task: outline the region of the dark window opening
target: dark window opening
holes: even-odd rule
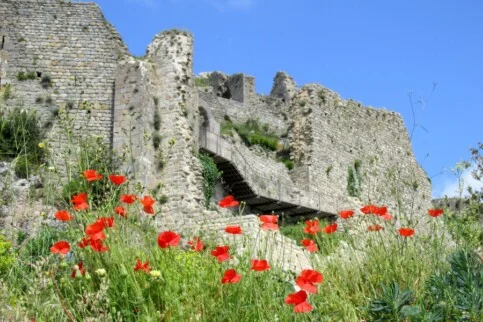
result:
[[[2,40],[0,49],[4,49],[5,40],[5,36],[2,36]]]
[[[224,89],[220,86],[218,86],[218,91],[217,91],[218,93],[221,92],[221,97],[227,99],[231,99],[232,96],[229,88]]]
[[[36,73],[38,78],[39,76],[39,79],[42,75],[42,73],[38,71]]]

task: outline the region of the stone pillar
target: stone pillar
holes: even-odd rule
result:
[[[188,227],[201,218],[202,214],[204,197],[203,196],[201,168],[199,161],[195,154],[198,152],[198,142],[197,131],[199,119],[197,96],[195,89],[192,68],[193,37],[185,31],[173,30],[156,35],[147,51],[147,60],[152,62],[154,68],[153,93],[159,100],[158,107],[161,120],[160,133],[162,138],[160,145],[164,162],[161,174],[162,184],[161,188],[167,199],[161,210],[161,216],[158,216],[157,225],[166,228]]]

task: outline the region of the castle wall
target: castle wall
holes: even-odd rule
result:
[[[212,91],[205,91],[204,87],[198,87],[198,96],[211,107],[213,114],[216,120],[221,123],[227,115],[234,123],[240,124],[245,122],[250,119],[257,119],[262,123],[269,124],[270,128],[279,135],[287,131],[287,120],[281,110],[283,103],[278,99],[266,96],[258,95],[254,95],[250,103],[242,103],[231,99],[227,99],[216,96]]]
[[[112,115],[114,82],[117,60],[128,52],[117,31],[105,19],[98,5],[91,3],[75,3],[56,0],[1,0],[0,5],[0,41],[4,43],[0,55],[1,85],[10,84],[12,96],[7,102],[7,106],[18,106],[39,111],[46,123],[54,121],[56,112],[59,108],[65,109],[73,121],[76,133],[91,132],[103,137],[106,142],[110,142],[112,131]],[[65,145],[65,134],[55,122],[50,133],[55,150]],[[21,81],[17,79],[20,72],[36,76],[31,79]],[[49,83],[45,76],[51,77]]]
[[[415,160],[409,138],[401,116],[399,114],[382,109],[363,107],[360,103],[340,99],[337,94],[319,85],[305,85],[295,96],[291,110],[293,123],[290,135],[294,158],[301,170],[306,170],[307,186],[317,187],[322,191],[335,194],[349,195],[348,186],[349,168],[351,168],[356,180],[356,187],[360,187],[359,197],[362,201],[386,204],[394,210],[403,211],[410,215],[420,207],[424,210],[429,206],[431,195],[431,186],[424,172]],[[402,208],[398,209],[398,200],[402,202]]]

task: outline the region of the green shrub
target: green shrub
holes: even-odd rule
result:
[[[439,270],[431,276],[426,284],[426,295],[423,300],[426,305],[426,311],[441,312],[444,317],[448,320],[455,321],[479,321],[480,315],[483,310],[483,271],[483,264],[477,254],[473,251],[459,250],[451,255],[449,261],[450,267],[449,271]]]
[[[35,112],[26,112],[19,109],[15,109],[9,112],[0,112],[0,159],[7,160],[12,160],[17,158],[15,170],[18,176],[25,178],[27,174],[33,172],[43,161],[45,157],[45,149],[38,147],[44,137],[44,133],[39,124],[39,120]]]
[[[15,161],[14,171],[17,177],[26,179],[27,178],[38,169],[38,161],[34,159],[31,155],[19,155]]]
[[[229,136],[233,136],[233,124],[230,119],[226,119],[222,121],[220,125],[220,131],[221,135]]]
[[[247,146],[257,145],[261,146],[269,150],[273,151],[277,151],[279,138],[273,133],[269,130],[268,125],[261,125],[258,120],[249,119],[244,123],[239,125],[235,124],[233,126]]]
[[[26,74],[26,78],[29,80],[33,80],[37,78],[37,76],[36,72],[32,71],[31,71]]]
[[[8,271],[13,265],[16,259],[14,254],[12,251],[10,242],[6,240],[4,236],[0,235],[0,277],[1,277],[8,272]]]
[[[1,95],[3,100],[5,101],[9,99],[11,94],[11,86],[9,83],[2,88],[0,88]]]
[[[52,81],[50,75],[46,74],[41,78],[41,79],[40,83],[43,88],[46,89],[52,86]]]
[[[382,285],[382,289],[381,294],[370,302],[368,309],[374,321],[407,321],[408,318],[419,313],[419,308],[411,305],[414,300],[413,291],[406,289],[401,289],[398,283],[393,282],[388,285]]]
[[[201,77],[197,77],[193,80],[195,81],[195,85],[199,87],[205,87],[210,85],[209,82],[208,78]]]
[[[162,137],[159,133],[155,132],[154,131],[152,138],[153,146],[155,150],[158,150],[160,146],[162,138]]]
[[[77,168],[73,171],[78,171],[78,175],[71,178],[62,188],[61,201],[69,205],[72,195],[81,192],[88,192],[89,198],[91,203],[95,208],[105,206],[107,201],[115,199],[118,200],[119,190],[112,191],[113,187],[108,178],[108,174],[116,173],[120,166],[121,160],[111,152],[109,145],[100,138],[87,137],[80,140],[79,145],[81,147],[77,162],[78,162]],[[88,183],[83,176],[83,170],[93,169],[102,174],[103,178],[100,180]],[[110,196],[114,193],[114,197]]]

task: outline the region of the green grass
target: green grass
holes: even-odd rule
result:
[[[64,185],[54,171],[44,173],[46,201],[68,210],[74,216],[74,220],[51,227],[44,224],[36,236],[28,237],[17,235],[18,245],[0,237],[0,316],[7,321],[33,320],[40,321],[356,321],[480,321],[482,308],[483,264],[474,249],[481,245],[481,227],[476,225],[481,217],[481,207],[475,205],[459,215],[447,211],[442,217],[433,218],[426,235],[417,227],[414,237],[404,238],[398,235],[396,223],[370,215],[356,215],[344,222],[344,227],[331,234],[324,233],[325,220],[318,223],[323,231],[312,236],[303,232],[305,224],[280,222],[280,232],[300,245],[301,239],[312,238],[320,251],[307,255],[314,269],[323,274],[324,280],[307,300],[314,309],[308,313],[294,313],[293,307],[284,303],[286,296],[294,291],[293,284],[297,277],[294,273],[281,271],[274,264],[269,271],[259,272],[251,270],[251,239],[246,235],[242,241],[228,240],[233,260],[220,263],[210,254],[217,244],[217,240],[204,235],[200,236],[206,247],[202,252],[195,252],[184,244],[193,237],[180,230],[182,244],[162,250],[157,243],[158,233],[152,224],[154,217],[143,212],[140,202],[126,207],[129,216],[125,218],[114,213],[114,207],[119,206],[119,195],[124,193],[147,194],[140,186],[129,182],[115,187],[106,177],[117,169],[116,160],[98,139],[79,141],[67,136],[69,144],[79,144],[78,155],[65,157],[70,180]],[[114,217],[114,227],[104,229],[108,251],[96,252],[90,247],[80,248],[78,243],[85,235],[86,227],[101,217]],[[89,197],[89,210],[75,212],[69,202],[71,194],[85,191]],[[59,240],[69,241],[71,251],[64,257],[51,253],[50,247]],[[233,267],[242,277],[238,284],[221,284],[223,273]],[[81,172],[86,169],[95,169],[104,176],[100,181],[86,182]],[[138,259],[149,264],[151,269],[159,272],[158,277],[133,269]],[[86,271],[85,276],[71,277],[73,269],[81,260]],[[157,188],[152,194],[158,211],[163,191]],[[376,223],[383,225],[385,230],[368,233],[367,226]],[[247,251],[238,253],[233,250],[241,242]],[[457,244],[450,246],[445,238],[449,234]],[[25,130],[25,121],[17,126]],[[427,216],[424,210],[418,216]],[[271,238],[267,244],[276,243]],[[264,259],[261,252],[257,258]]]

